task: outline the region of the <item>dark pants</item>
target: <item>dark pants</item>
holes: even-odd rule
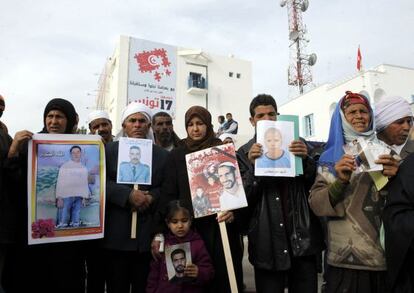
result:
[[[310,293],[317,292],[317,284],[318,280],[317,273],[317,265],[316,256],[306,256],[302,257],[291,257],[291,268],[286,271],[276,271],[259,269],[255,268],[255,277],[256,291],[259,293],[283,293],[286,284],[288,287],[288,292],[293,293]]]
[[[149,271],[151,256],[149,252],[143,253],[124,251],[119,251],[106,249],[105,252],[106,258],[105,269],[106,273],[107,291],[109,293],[132,293],[145,292]]]
[[[353,293],[383,293],[387,292],[386,283],[386,271],[376,271],[360,270],[341,268],[335,267],[328,265],[327,274],[327,282],[326,293],[342,292]]]
[[[105,270],[104,266],[105,264],[104,257],[105,257],[103,248],[101,246],[101,239],[96,240],[85,241],[86,253],[85,257],[86,261],[87,281],[87,293],[105,293]]]

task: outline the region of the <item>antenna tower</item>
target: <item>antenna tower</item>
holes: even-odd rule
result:
[[[312,82],[312,78],[311,67],[316,63],[317,57],[316,53],[306,54],[306,46],[309,41],[306,37],[307,30],[302,18],[302,12],[306,11],[309,5],[308,0],[281,0],[280,5],[282,7],[287,7],[288,15],[290,51],[288,74],[288,84],[298,88],[300,94],[303,94],[304,90],[304,86]]]

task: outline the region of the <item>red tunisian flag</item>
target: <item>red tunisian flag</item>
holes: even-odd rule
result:
[[[362,57],[360,49],[360,47],[358,47],[357,58],[357,67],[358,71],[360,71],[362,67]]]

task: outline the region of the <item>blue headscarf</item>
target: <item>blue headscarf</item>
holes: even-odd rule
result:
[[[361,136],[370,141],[376,140],[374,123],[374,119],[373,112],[371,107],[369,107],[370,115],[370,123],[367,132],[359,132],[355,131],[352,127],[346,120],[343,112],[341,108],[343,100],[346,96],[344,96],[338,103],[332,116],[331,121],[328,141],[325,147],[324,151],[320,157],[318,165],[322,167],[327,167],[332,174],[336,176],[336,173],[334,169],[335,163],[341,159],[344,154],[343,146],[348,143]],[[361,95],[365,98],[369,106],[369,101],[365,96]]]

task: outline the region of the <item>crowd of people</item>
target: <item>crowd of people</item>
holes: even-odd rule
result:
[[[128,149],[131,161],[118,165],[119,142],[114,140],[111,121],[107,112],[100,110],[93,111],[88,117],[89,133],[100,135],[105,145],[106,171],[105,233],[104,239],[28,245],[27,192],[28,141],[34,136],[30,130],[20,130],[11,139],[5,124],[0,121],[0,292],[52,292],[90,293],[169,292],[232,292],[219,226],[223,222],[226,226],[238,291],[244,292],[242,260],[243,256],[243,235],[247,235],[249,260],[253,264],[256,292],[318,292],[318,272],[324,267],[324,292],[414,292],[413,246],[414,192],[414,143],[412,135],[413,115],[409,103],[401,97],[387,97],[373,106],[364,95],[348,91],[339,101],[332,117],[328,140],[321,155],[313,150],[313,144],[301,138],[289,143],[288,152],[302,159],[303,175],[292,177],[275,177],[255,176],[255,160],[265,155],[264,146],[257,142],[256,134],[236,152],[248,207],[199,217],[198,213],[205,214],[194,202],[206,200],[203,188],[198,187],[196,198],[190,189],[185,158],[187,154],[229,142],[234,142],[239,126],[230,113],[219,117],[220,128],[214,132],[210,111],[200,106],[190,107],[185,114],[186,137],[180,140],[174,131],[172,117],[163,111],[155,114],[144,104],[130,103],[121,115],[121,137],[153,139],[151,171],[150,184],[136,189],[134,185],[117,183],[118,168],[124,168],[123,175],[135,176],[134,164],[139,165],[140,149]],[[359,138],[386,145],[391,153],[379,156],[375,162],[383,167],[377,174],[389,182],[380,188],[371,173],[356,171],[356,158],[344,152],[344,145]],[[79,118],[73,105],[69,100],[56,98],[49,101],[43,112],[44,127],[39,133],[60,134],[75,134]],[[250,121],[253,129],[260,120],[277,121],[278,111],[275,99],[271,95],[259,94],[250,103]],[[163,246],[191,242],[191,263],[185,263],[186,251],[180,250],[170,255],[176,274],[173,281],[168,279]],[[235,182],[234,164],[219,161],[217,174],[205,174],[209,184]],[[64,209],[72,197],[66,185],[56,203],[56,207]],[[70,148],[72,165],[78,164],[82,150],[78,145]],[[136,238],[131,238],[131,211],[137,212]],[[227,201],[220,192],[217,199],[208,203],[210,207]],[[0,118],[5,108],[5,99],[0,95]],[[69,225],[65,214],[57,225]],[[79,224],[79,213],[72,217]],[[273,132],[265,135],[277,137],[278,133]],[[225,190],[230,193],[235,184]],[[321,256],[325,250],[324,266]]]

